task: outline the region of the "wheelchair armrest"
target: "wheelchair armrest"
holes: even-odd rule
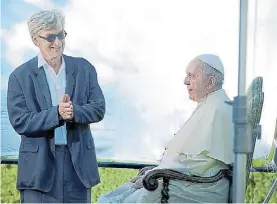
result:
[[[157,189],[159,184],[158,185],[158,180],[162,178],[168,180],[172,179],[173,180],[180,180],[192,182],[197,183],[210,183],[218,181],[224,177],[227,177],[229,180],[233,178],[232,177],[233,172],[229,169],[220,170],[215,176],[207,177],[203,177],[191,175],[186,175],[177,171],[176,171],[169,169],[156,169],[149,172],[144,176],[143,180],[143,184],[144,188],[150,191],[153,191]]]

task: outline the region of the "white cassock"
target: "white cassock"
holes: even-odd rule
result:
[[[212,176],[218,173],[219,170],[228,168],[228,164],[233,163],[233,149],[234,128],[232,120],[232,106],[225,103],[230,101],[223,88],[210,94],[202,99],[191,116],[180,130],[168,144],[160,164],[153,169],[171,169],[176,170],[185,174],[201,176]],[[225,203],[228,201],[229,181],[224,178],[217,182],[211,183],[200,184],[183,181],[170,181],[169,188],[170,196],[169,203],[180,202],[185,203],[198,202]],[[156,191],[150,192],[143,188],[135,189],[133,183],[128,182],[113,191],[102,196],[98,201],[101,203],[137,203],[160,202],[162,185],[160,184]]]

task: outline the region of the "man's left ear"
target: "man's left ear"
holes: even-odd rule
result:
[[[33,36],[31,37],[34,44],[38,47],[39,47],[39,43],[37,37]]]
[[[216,82],[216,78],[214,76],[210,76],[209,79],[208,88],[211,89],[215,86]]]

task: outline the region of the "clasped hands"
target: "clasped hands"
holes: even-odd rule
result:
[[[59,114],[63,120],[72,120],[74,115],[73,106],[72,101],[71,103],[70,98],[68,94],[64,94],[61,98],[61,100],[59,104],[58,111]]]

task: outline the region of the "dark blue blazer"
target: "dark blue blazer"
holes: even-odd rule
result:
[[[105,100],[102,92],[98,84],[96,70],[88,61],[82,58],[76,58],[64,55],[66,67],[66,88],[65,92],[69,95],[73,103],[74,113],[74,117],[73,121],[65,122],[58,117],[58,107],[52,105],[50,92],[43,67],[38,68],[38,61],[37,57],[34,58],[15,69],[10,75],[8,84],[7,103],[8,112],[10,123],[18,134],[21,135],[21,142],[19,151],[18,168],[17,189],[35,189],[47,192],[52,188],[55,175],[55,156],[54,129],[66,123],[67,133],[67,141],[74,167],[82,183],[88,188],[92,187],[100,182],[96,157],[94,141],[91,134],[89,124],[101,121],[105,113]]]

